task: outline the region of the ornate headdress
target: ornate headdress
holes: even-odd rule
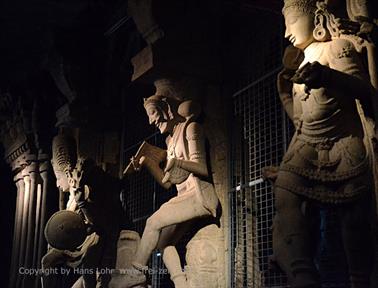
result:
[[[316,5],[317,1],[318,0],[284,0],[284,6],[282,10],[282,12],[290,8],[294,8],[302,12],[309,13],[314,13],[317,7]]]
[[[143,99],[144,101],[144,107],[147,108],[147,106],[152,105],[158,106],[159,107],[164,108],[168,106],[167,99],[167,98],[161,95],[153,95],[151,96]]]
[[[153,105],[158,107],[167,112],[171,120],[172,119],[178,116],[177,111],[178,107],[181,103],[182,102],[178,100],[170,97],[166,97],[161,95],[153,95],[147,98],[144,98],[144,107],[146,110],[149,105]]]
[[[77,160],[76,142],[74,138],[67,135],[59,134],[54,137],[52,147],[52,162],[54,170],[65,172],[71,170],[75,167]]]

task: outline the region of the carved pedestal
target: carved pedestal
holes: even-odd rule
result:
[[[187,264],[185,267],[186,274],[188,282],[188,288],[198,288],[202,287],[213,288],[223,287],[225,279],[224,271],[225,267],[224,250],[224,242],[223,231],[214,224],[201,228],[189,242],[186,247],[187,248],[186,259]]]

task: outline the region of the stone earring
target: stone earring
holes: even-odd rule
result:
[[[313,35],[314,39],[320,42],[323,42],[329,39],[329,35],[328,31],[324,26],[324,15],[320,14],[316,14],[318,15],[315,15],[315,19],[314,24],[315,22],[315,27],[313,31]]]

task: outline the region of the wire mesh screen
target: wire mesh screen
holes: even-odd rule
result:
[[[262,180],[261,170],[267,166],[276,166],[280,163],[287,144],[288,132],[287,121],[283,112],[276,90],[276,74],[281,68],[282,35],[280,27],[281,19],[279,15],[273,13],[258,11],[254,16],[246,17],[242,20],[241,31],[245,37],[242,41],[238,55],[242,55],[240,77],[235,86],[239,89],[234,95],[234,128],[232,155],[232,190],[230,194],[231,215],[231,262],[231,275],[232,287],[286,287],[286,279],[283,274],[270,269],[270,257],[272,253],[272,244],[271,227],[274,214],[273,195],[271,184]],[[263,22],[265,27],[260,27]]]
[[[286,280],[283,274],[272,271],[269,266],[269,258],[272,254],[272,246],[271,225],[274,214],[273,195],[270,183],[263,181],[261,174],[262,169],[267,166],[278,165],[283,154],[286,142],[285,127],[284,128],[285,119],[281,108],[281,104],[276,94],[275,82],[275,75],[269,75],[234,98],[234,114],[240,125],[240,142],[234,144],[234,160],[233,190],[231,194],[232,224],[233,233],[234,269],[233,273],[234,281],[234,287],[285,287]],[[235,134],[234,139],[239,139]]]

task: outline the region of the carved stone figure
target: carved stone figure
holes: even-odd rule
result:
[[[367,120],[375,92],[370,82],[368,70],[363,64],[360,44],[362,40],[355,36],[344,35],[336,28],[334,15],[330,14],[325,3],[313,0],[286,0],[283,10],[286,27],[285,37],[297,48],[304,52],[304,59],[291,79],[293,83],[292,96],[292,108],[296,131],[280,166],[275,183],[275,198],[276,214],[273,227],[273,245],[275,258],[280,266],[287,274],[291,287],[320,287],[319,276],[313,261],[314,246],[310,227],[311,214],[322,205],[329,206],[336,210],[341,226],[344,249],[348,263],[351,287],[370,287],[369,282],[372,266],[371,206],[373,185],[371,161],[372,153],[369,144],[371,134],[368,130]],[[279,89],[280,94],[286,89]]]
[[[60,134],[53,140],[53,157],[52,162],[57,181],[57,185],[63,193],[69,193],[69,200],[64,208],[62,204],[60,208],[68,210],[64,215],[60,212],[53,215],[49,221],[45,231],[46,237],[51,247],[42,260],[42,268],[46,269],[64,265],[74,268],[80,267],[83,272],[73,287],[107,287],[111,273],[108,269],[113,269],[116,263],[117,243],[121,225],[120,221],[123,217],[119,194],[120,189],[118,180],[114,179],[99,168],[94,165],[91,160],[78,158],[76,152],[76,144],[73,138]],[[81,216],[87,227],[87,235],[83,243],[72,248],[72,243],[78,243],[71,237],[56,236],[58,232],[53,226],[59,225],[60,230],[73,231],[78,235],[82,235],[82,228],[77,219],[69,224],[67,221],[74,216],[69,216],[68,211],[73,211]],[[49,274],[42,277],[43,287],[48,288],[57,287],[57,275]],[[70,227],[75,223],[75,228]]]
[[[160,153],[152,153],[156,156],[150,157],[148,152],[140,153],[147,150],[144,145],[132,160],[134,169],[138,170],[143,166],[149,170],[159,184],[167,189],[176,184],[178,195],[162,205],[147,221],[145,229],[132,266],[134,273],[113,275],[110,287],[130,287],[144,282],[145,278],[143,274],[152,251],[157,248],[162,251],[164,262],[176,287],[182,288],[189,287],[186,275],[183,271],[175,245],[182,235],[187,230],[189,221],[205,217],[215,217],[218,204],[218,200],[213,185],[208,179],[208,169],[206,161],[205,140],[201,125],[196,121],[201,109],[191,101],[182,101],[158,95],[154,95],[145,100],[144,104],[150,123],[156,126],[162,134],[168,134],[166,140],[167,150]],[[160,168],[160,164],[165,164],[164,169]]]

